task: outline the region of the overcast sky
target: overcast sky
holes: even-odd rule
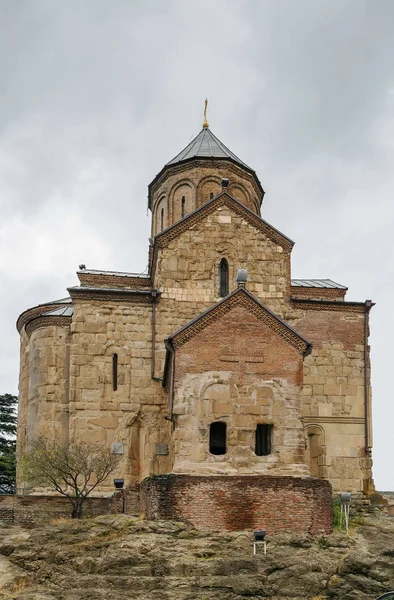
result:
[[[146,210],[147,186],[165,163],[181,150],[201,128],[204,98],[208,96],[210,129],[244,161],[256,170],[266,192],[261,215],[295,241],[291,276],[302,278],[330,278],[349,287],[347,299],[361,301],[371,298],[376,303],[371,316],[374,407],[374,472],[377,489],[394,489],[393,440],[394,417],[392,347],[394,334],[392,301],[394,292],[393,239],[394,155],[394,1],[385,0],[0,0],[0,333],[0,393],[18,393],[19,338],[15,328],[16,317],[26,308],[67,295],[66,287],[77,283],[75,272],[81,262],[90,268],[139,271],[146,269],[150,220]]]

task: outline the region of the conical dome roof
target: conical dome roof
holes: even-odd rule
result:
[[[204,126],[198,134],[184,149],[165,165],[148,186],[148,207],[151,208],[151,191],[154,185],[167,170],[187,162],[200,159],[209,159],[229,161],[249,172],[253,176],[263,198],[264,191],[255,171],[240,159],[211,132],[207,123],[204,121]]]
[[[228,159],[239,164],[250,171],[250,167],[243,162],[213,134],[208,127],[204,127],[194,139],[176,156],[165,165],[168,166],[172,165],[196,158],[215,158]]]

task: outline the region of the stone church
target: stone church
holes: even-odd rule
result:
[[[35,436],[43,433],[52,440],[89,440],[105,444],[121,457],[114,477],[121,478],[129,489],[147,479],[168,475],[208,482],[234,477],[234,481],[286,480],[330,482],[334,491],[369,492],[373,489],[371,466],[371,399],[368,337],[371,302],[345,301],[346,287],[329,279],[291,279],[291,254],[294,242],[261,217],[265,192],[254,170],[237,157],[211,131],[206,120],[200,133],[155,176],[148,189],[152,220],[148,274],[87,269],[82,265],[77,273],[79,284],[68,288],[68,297],[31,308],[20,314],[17,325],[21,338],[18,440],[24,449]],[[100,493],[113,491],[112,479],[101,486]]]

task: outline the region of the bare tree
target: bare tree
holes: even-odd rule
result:
[[[49,488],[68,498],[72,506],[71,518],[82,518],[82,505],[86,499],[100,483],[104,481],[116,467],[119,461],[119,455],[112,454],[109,449],[100,444],[73,441],[61,444],[51,443],[42,436],[32,442],[30,449],[21,456],[20,462],[21,470],[24,479],[29,485]]]

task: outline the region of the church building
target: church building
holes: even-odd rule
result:
[[[336,492],[370,493],[373,489],[371,450],[371,397],[368,335],[371,301],[357,302],[344,300],[348,288],[330,279],[291,279],[291,254],[294,242],[263,219],[264,188],[255,173],[212,133],[206,120],[200,133],[174,158],[165,165],[149,185],[149,207],[152,218],[148,274],[87,269],[82,265],[77,273],[79,284],[68,288],[66,297],[30,308],[21,314],[16,324],[21,337],[18,441],[23,450],[38,434],[60,442],[72,439],[99,442],[121,456],[114,477],[123,478],[126,490],[158,476],[186,477],[206,482],[234,477],[238,481],[272,480],[323,481]],[[97,491],[103,495],[113,492],[112,477]]]

